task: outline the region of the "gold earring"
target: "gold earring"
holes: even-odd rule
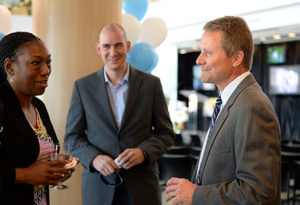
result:
[[[10,83],[13,83],[14,79],[13,81],[13,78],[11,78],[9,79]]]

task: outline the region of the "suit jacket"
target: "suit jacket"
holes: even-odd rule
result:
[[[280,130],[278,120],[271,103],[251,74],[242,81],[230,97],[220,113],[209,137],[202,162],[200,168],[200,183],[193,195],[193,205],[204,204],[214,205],[215,204],[256,204],[276,204],[280,205]],[[192,178],[192,181],[195,177],[195,172]]]
[[[25,184],[15,184],[15,168],[22,168],[27,167],[36,161],[39,154],[39,144],[37,136],[26,119],[18,100],[13,90],[7,81],[0,86],[0,92],[1,94],[0,99],[3,103],[4,107],[4,126],[3,132],[0,133],[0,205],[11,205],[16,204],[29,205],[33,205],[33,185]],[[51,137],[54,142],[58,142],[57,138],[45,106],[42,101],[34,97],[32,99],[32,104],[36,107],[47,130],[47,132]]]
[[[120,128],[116,125],[106,90],[104,75],[104,68],[98,71],[80,79],[75,82],[70,107],[68,114],[67,120],[65,140],[71,144],[71,153],[79,158],[84,168],[82,176],[82,199],[84,205],[109,205],[112,201],[115,189],[104,184],[100,179],[100,173],[95,171],[91,166],[92,161],[97,155],[102,154],[109,155],[114,159],[127,148],[140,148],[148,153],[149,157],[149,162],[138,165],[128,170],[123,170],[124,176],[131,199],[135,205],[153,205],[160,204],[160,190],[158,178],[158,169],[157,160],[174,142],[174,135],[161,85],[159,78],[153,76],[137,70],[130,66],[129,79],[129,94]],[[109,176],[114,178],[114,174]]]

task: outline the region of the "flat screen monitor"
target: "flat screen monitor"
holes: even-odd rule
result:
[[[275,45],[277,46],[272,46],[268,47],[268,63],[271,64],[280,64],[285,63],[286,53],[286,47],[283,45]]]
[[[193,68],[193,89],[199,91],[213,91],[217,88],[216,87],[214,84],[208,83],[204,83],[201,81],[201,77],[202,73],[201,69],[199,65],[194,65]]]
[[[276,66],[270,66],[269,75],[269,93],[272,94],[282,94],[280,95],[290,94],[299,95],[300,93],[300,65],[278,65]]]

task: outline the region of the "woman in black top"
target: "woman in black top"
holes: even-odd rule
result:
[[[47,49],[42,41],[31,33],[23,32],[17,32],[6,35],[0,42],[0,103],[4,104],[0,113],[4,118],[3,129],[0,134],[0,205],[7,205],[17,204],[28,205],[45,205],[49,204],[49,190],[48,185],[54,185],[59,181],[65,181],[73,171],[63,168],[67,161],[49,161],[49,155],[53,148],[53,144],[57,143],[58,141],[45,106],[42,101],[35,97],[44,93],[51,70],[51,57]]]

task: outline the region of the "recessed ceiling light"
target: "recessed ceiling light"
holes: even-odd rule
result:
[[[198,50],[198,47],[197,46],[193,46],[192,49],[193,50]]]
[[[274,39],[278,40],[282,38],[281,37],[279,34],[274,34],[273,36],[273,40]]]
[[[288,33],[288,37],[292,38],[296,37],[296,33]]]
[[[266,41],[266,37],[260,37],[260,41]]]
[[[180,49],[179,53],[182,54],[186,54],[187,52],[188,51],[184,49]]]

